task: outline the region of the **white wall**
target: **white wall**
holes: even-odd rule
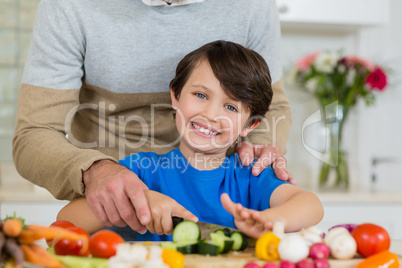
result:
[[[380,164],[376,170],[377,182],[375,189],[387,191],[402,191],[402,143],[400,139],[402,135],[402,110],[398,105],[402,100],[402,37],[400,27],[402,23],[402,0],[391,0],[389,22],[383,26],[370,27],[355,29],[338,27],[333,29],[317,28],[308,28],[282,27],[282,56],[285,74],[290,72],[296,60],[307,53],[317,50],[334,49],[344,49],[346,54],[355,54],[366,58],[391,69],[390,85],[385,92],[378,94],[376,106],[367,108],[361,103],[349,118],[345,129],[344,142],[349,151],[352,189],[371,189],[371,162],[373,157],[387,157],[397,162]],[[318,106],[313,98],[301,90],[287,83],[286,88],[289,99],[292,105],[293,121],[288,144],[288,152],[286,156],[288,160],[288,166],[301,186],[315,188],[320,162],[307,152],[303,146],[301,132],[303,123],[313,112],[317,111]],[[309,146],[319,148],[325,140],[319,134],[320,127],[316,125],[309,128],[304,137]]]

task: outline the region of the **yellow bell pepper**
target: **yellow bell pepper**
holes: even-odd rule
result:
[[[280,260],[279,254],[277,249],[280,241],[280,238],[275,235],[274,233],[270,232],[266,232],[257,240],[255,248],[255,253],[258,258],[262,260],[269,261],[275,261]]]
[[[174,250],[168,249],[163,249],[162,254],[162,258],[163,262],[169,266],[171,268],[183,268],[184,266],[185,259],[184,255],[180,252]]]

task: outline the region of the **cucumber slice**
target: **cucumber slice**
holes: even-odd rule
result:
[[[218,255],[219,250],[219,246],[214,243],[215,242],[211,241],[200,240],[198,243],[198,253],[203,255],[207,255],[214,256]]]
[[[233,245],[232,250],[236,251],[240,251],[245,249],[247,248],[249,243],[249,239],[248,236],[240,232],[238,232],[236,231],[232,233],[230,237],[234,241]]]
[[[225,231],[224,233],[223,229],[219,229],[214,232],[214,233],[222,236],[226,236]]]
[[[198,241],[200,238],[201,233],[200,230],[199,226],[195,223],[191,221],[185,221],[178,223],[176,227],[174,228],[172,238],[173,242],[186,241]]]
[[[233,245],[234,241],[231,238],[214,233],[210,233],[210,237],[213,242],[220,247],[218,253],[226,253],[232,250]]]
[[[228,228],[222,228],[224,229],[219,229],[214,232],[214,233],[218,233],[217,234],[225,236],[230,237],[232,233],[232,230]]]
[[[184,254],[196,254],[198,251],[198,240],[194,241],[180,241],[175,243],[176,245],[177,251],[178,251]]]
[[[168,242],[164,241],[165,242],[160,242],[160,244],[161,248],[173,250],[177,250],[177,246],[176,244],[172,242]]]

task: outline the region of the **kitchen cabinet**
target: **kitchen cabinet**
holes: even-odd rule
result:
[[[290,26],[300,27],[307,26],[314,26],[318,27],[339,26],[343,27],[347,26],[353,28],[365,26],[384,25],[388,20],[388,14],[389,4],[388,0],[302,0],[277,0],[277,4],[281,23],[283,27]]]

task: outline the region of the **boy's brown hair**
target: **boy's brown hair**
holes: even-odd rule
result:
[[[273,93],[271,85],[271,78],[269,68],[264,59],[256,52],[250,49],[244,47],[236,43],[220,40],[206,44],[190,53],[185,56],[179,63],[176,69],[176,76],[170,83],[170,87],[173,91],[176,99],[180,97],[181,91],[197,64],[204,60],[208,61],[216,78],[219,80],[226,95],[235,100],[240,101],[248,107],[251,113],[248,125],[254,124],[262,119],[268,110],[272,99]]]

